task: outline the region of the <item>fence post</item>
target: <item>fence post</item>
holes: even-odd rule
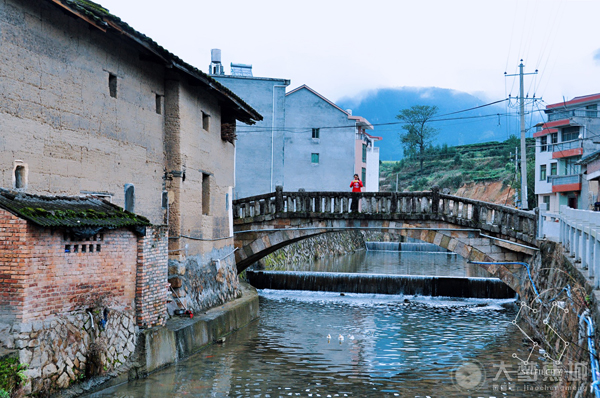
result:
[[[275,198],[275,212],[277,213],[282,212],[284,208],[283,197],[283,187],[278,185],[277,187],[276,185]]]
[[[435,185],[431,188],[432,194],[432,201],[431,212],[436,215],[439,211],[439,199],[440,201],[439,192],[439,186]]]
[[[543,239],[544,235],[544,230],[545,214],[547,211],[548,204],[546,203],[540,203],[538,208],[534,209],[537,214],[538,223],[537,234],[537,239]]]

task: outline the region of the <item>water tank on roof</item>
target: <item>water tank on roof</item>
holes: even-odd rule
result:
[[[221,63],[221,50],[219,49],[212,49],[211,52],[211,62],[216,63]]]

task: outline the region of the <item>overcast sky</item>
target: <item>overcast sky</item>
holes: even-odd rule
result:
[[[525,76],[526,93],[543,98],[546,103],[554,103],[577,96],[600,92],[600,35],[599,30],[600,0],[409,0],[342,0],[273,1],[269,0],[98,0],[101,5],[187,62],[207,72],[212,48],[220,48],[227,75],[230,62],[252,64],[254,76],[291,79],[290,89],[305,83],[332,100],[358,96],[364,91],[377,88],[406,86],[423,87],[434,86],[468,92],[490,101],[518,95],[518,79],[504,77],[504,72],[517,74],[519,61],[523,58],[526,72],[540,71],[537,76]]]

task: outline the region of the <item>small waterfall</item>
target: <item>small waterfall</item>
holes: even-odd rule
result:
[[[365,242],[366,248],[369,251],[400,251],[400,243],[398,242]]]
[[[495,278],[479,278],[432,276],[387,275],[350,273],[310,272],[262,271],[248,271],[245,272],[249,281],[255,288],[262,289],[320,291],[354,293],[435,296],[473,298],[502,299],[514,298],[516,293],[499,279]]]
[[[441,247],[434,244],[422,242],[365,242],[367,251],[394,251],[417,252],[439,252],[450,253],[449,251]]]

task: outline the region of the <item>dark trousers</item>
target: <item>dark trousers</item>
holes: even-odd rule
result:
[[[352,194],[351,201],[351,212],[358,212],[358,209],[359,199],[357,194]]]

